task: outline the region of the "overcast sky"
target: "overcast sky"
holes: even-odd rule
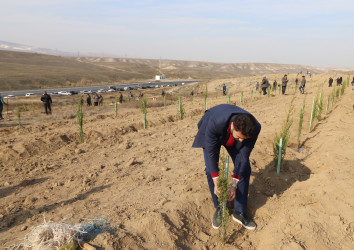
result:
[[[0,40],[69,52],[94,53],[101,55],[114,55],[120,57],[155,58],[233,63],[246,62],[261,62],[295,64],[329,67],[347,67],[354,68],[354,0],[218,0],[104,0],[0,0]]]

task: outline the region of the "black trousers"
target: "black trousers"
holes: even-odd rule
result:
[[[2,114],[3,106],[1,102],[0,109],[0,119],[4,118],[2,116]]]
[[[304,86],[300,86],[299,89],[301,94],[304,94]]]
[[[262,87],[263,95],[266,95],[267,94],[267,90],[266,92],[267,88],[268,87]]]
[[[51,107],[50,103],[44,103],[45,112],[48,116],[49,113],[51,113]]]
[[[285,94],[286,88],[286,86],[282,86],[282,94]]]

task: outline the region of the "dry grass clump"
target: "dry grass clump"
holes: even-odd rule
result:
[[[63,222],[47,222],[45,220],[43,224],[35,227],[26,235],[24,240],[21,244],[7,248],[10,250],[33,250],[37,249],[44,250],[51,250],[60,248],[60,247],[71,243],[76,240],[76,234],[79,232],[83,232],[82,228],[80,224],[71,225]]]

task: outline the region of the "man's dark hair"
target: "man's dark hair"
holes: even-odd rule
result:
[[[252,115],[248,114],[238,114],[233,120],[233,124],[236,131],[239,131],[248,138],[254,138],[257,134],[257,122],[255,118]]]

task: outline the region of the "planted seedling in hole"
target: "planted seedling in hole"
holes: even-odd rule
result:
[[[294,96],[291,101],[289,109],[285,120],[283,120],[280,132],[275,134],[275,136],[273,142],[273,157],[275,165],[277,165],[279,156],[280,154],[283,159],[286,153],[286,149],[289,137],[290,137],[290,129],[292,125],[293,121],[292,116],[294,109],[294,104],[295,96]],[[280,139],[281,137],[282,139],[282,149],[279,149]],[[281,153],[278,152],[280,151]]]
[[[206,85],[204,95],[204,105],[205,103],[204,107],[205,105],[205,110],[207,110],[207,104],[208,90],[208,85],[206,82]]]
[[[322,92],[321,92],[318,99],[317,104],[317,106],[316,117],[319,122],[321,120],[321,116],[323,109],[323,103]]]
[[[18,125],[20,129],[22,127],[21,122],[21,107],[18,106],[17,109],[17,111]]]
[[[118,107],[118,97],[116,97],[115,100],[115,106],[114,104],[115,110],[115,117],[117,117]]]
[[[178,104],[179,116],[180,120],[183,120],[184,115],[184,111],[181,99],[180,95],[178,98]]]
[[[224,161],[224,157],[220,157],[220,161],[219,166],[220,166],[218,182],[217,184],[219,192],[218,200],[219,206],[219,218],[221,225],[221,227],[219,231],[219,236],[221,241],[225,243],[228,239],[227,234],[227,223],[229,215],[229,212],[227,206],[227,202],[229,198],[228,187],[228,173],[229,161],[229,157],[228,155]]]
[[[145,129],[147,128],[147,124],[148,122],[146,117],[147,113],[147,101],[145,97],[144,97],[142,101],[141,102],[141,110],[143,114],[143,128]]]
[[[80,96],[78,101],[77,118],[78,123],[79,127],[80,139],[80,143],[83,143],[84,142],[83,125],[83,119],[82,104],[83,98],[84,97]]]
[[[316,98],[314,95],[313,100],[313,102],[311,112],[310,122],[309,131],[310,133],[312,130],[312,128],[313,122],[316,116],[316,112],[317,110],[316,105],[317,101],[316,103]]]
[[[297,140],[297,144],[298,150],[300,150],[301,140],[301,134],[303,122],[303,120],[305,109],[305,98],[304,101],[301,107],[299,118],[298,135]]]

